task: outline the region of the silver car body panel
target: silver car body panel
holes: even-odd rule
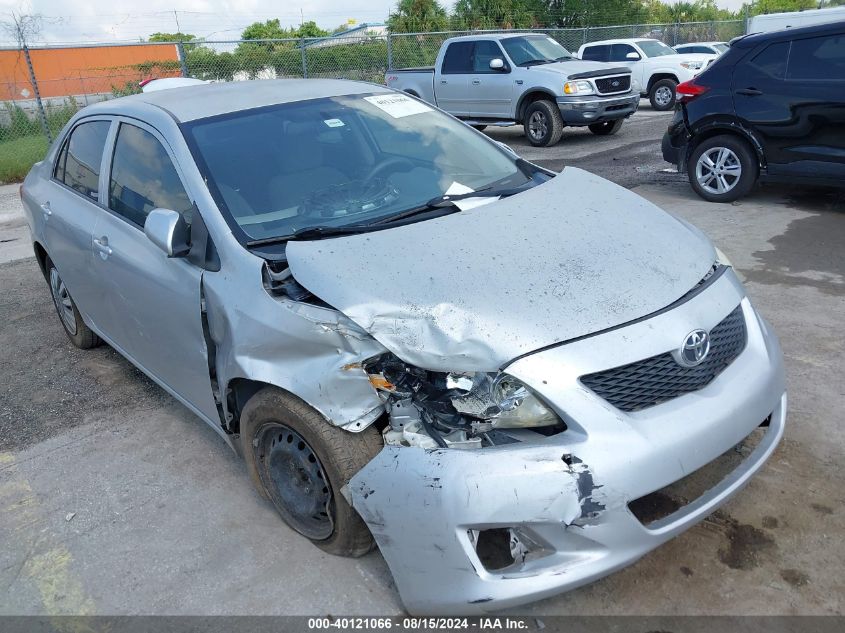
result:
[[[289,243],[287,254],[292,273],[302,285],[341,311],[405,361],[433,371],[493,371],[517,356],[554,344],[607,329],[649,314],[674,302],[701,281],[716,259],[711,243],[640,196],[583,170],[568,167],[554,179],[515,196],[433,220],[387,230],[325,241]]]
[[[754,311],[730,268],[689,295],[716,259],[712,246],[698,231],[664,214],[632,193],[571,167],[547,184],[511,198],[437,220],[362,236],[291,244],[293,276],[337,310],[269,294],[262,282],[264,261],[241,246],[216,207],[180,131],[178,120],[295,99],[381,90],[375,86],[345,82],[264,81],[253,83],[254,101],[219,83],[155,92],[88,106],[69,122],[66,131],[90,115],[145,121],[164,141],[219,253],[220,271],[174,269],[192,264],[159,256],[153,267],[161,284],[178,274],[180,302],[176,309],[150,278],[136,288],[125,270],[118,275],[108,264],[131,254],[136,262],[153,256],[142,230],[121,226],[121,249],[103,259],[92,243],[105,210],[103,175],[99,201],[87,199],[49,179],[57,143],[24,182],[24,210],[34,241],[47,248],[61,270],[77,266],[66,282],[87,324],[237,448],[227,394],[239,381],[276,386],[300,397],[333,424],[359,432],[381,414],[383,404],[360,363],[390,349],[404,360],[434,369],[500,368],[529,385],[566,423],[569,429],[550,438],[523,430],[520,443],[468,451],[386,446],[343,490],[375,536],[410,612],[474,613],[522,603],[581,585],[627,564],[696,522],[736,492],[770,455],[782,433],[786,409],[782,358],[776,337]],[[711,328],[741,303],[748,328],[745,350],[706,387],[636,413],[622,413],[580,384],[579,376],[677,349],[691,330]],[[772,420],[766,438],[738,468],[713,489],[664,520],[646,527],[629,512],[627,502],[680,479],[745,437],[769,415]],[[468,535],[487,526],[509,526],[531,532],[544,547],[506,573],[487,572],[479,562]],[[108,301],[110,292],[128,314],[124,328],[144,329],[134,344],[162,350],[186,374],[178,381],[118,339],[120,330],[96,322],[97,301]]]

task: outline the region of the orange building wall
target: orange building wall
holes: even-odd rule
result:
[[[144,45],[29,49],[40,94],[44,98],[111,92],[113,87],[123,88],[127,82],[136,82],[149,77],[162,77],[179,76],[177,47],[172,44],[148,44]],[[32,99],[34,95],[23,52],[18,50],[0,50],[0,101]],[[163,61],[165,67],[155,67],[151,70],[139,69],[137,65]]]

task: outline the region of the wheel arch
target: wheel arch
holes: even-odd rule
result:
[[[723,123],[706,126],[696,131],[688,144],[684,158],[684,169],[696,147],[702,143],[714,137],[722,135],[732,135],[746,142],[751,148],[757,158],[758,166],[761,171],[766,169],[766,163],[762,145],[752,132],[737,124]]]
[[[556,95],[548,89],[539,87],[527,90],[520,98],[517,104],[516,113],[515,117],[517,121],[522,121],[526,110],[530,104],[538,100],[549,99],[556,102]]]
[[[678,77],[674,74],[670,72],[656,72],[650,76],[647,86],[647,92],[650,93],[652,88],[654,84],[661,80],[666,79],[670,79],[676,83],[680,83]]]
[[[33,248],[35,255],[36,260],[42,273],[46,279],[47,278],[46,261],[48,257],[47,251],[41,243],[37,241],[33,241]]]

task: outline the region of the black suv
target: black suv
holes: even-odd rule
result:
[[[677,86],[678,107],[662,142],[663,158],[687,171],[692,188],[704,199],[715,202],[729,202],[747,194],[759,179],[834,186],[845,186],[845,21],[745,36],[732,41],[728,51],[697,77]]]

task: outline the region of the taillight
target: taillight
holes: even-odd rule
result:
[[[695,79],[694,79],[676,85],[676,98],[679,103],[688,103],[694,99],[708,91],[711,88],[695,83]]]
[[[154,80],[156,78],[149,78],[143,80],[139,82],[139,87],[142,88]]]

